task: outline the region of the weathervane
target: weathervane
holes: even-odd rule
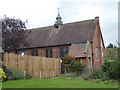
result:
[[[59,7],[58,9],[58,14],[59,12]]]

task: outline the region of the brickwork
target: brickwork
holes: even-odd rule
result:
[[[93,64],[94,68],[100,68],[101,64],[103,64],[104,60],[103,62],[102,53],[101,51],[103,51],[100,49],[104,49],[104,45],[100,45],[104,43],[102,40],[102,37],[100,29],[99,20],[98,21],[98,22],[96,26],[96,30],[95,31],[92,45],[93,59]],[[96,54],[95,49],[98,48],[98,61],[96,58]],[[103,46],[103,48],[100,47]],[[98,19],[99,19],[99,18],[98,17]],[[101,44],[101,42],[102,42],[102,43]]]

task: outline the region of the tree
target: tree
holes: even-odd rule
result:
[[[116,60],[117,62],[118,56],[118,48],[108,48],[107,50],[106,48],[106,53],[104,57],[105,60]]]
[[[14,51],[22,45],[23,46],[29,45],[28,44],[28,42],[26,40],[27,35],[25,34],[26,30],[25,32],[26,28],[26,25],[27,21],[25,21],[25,22],[19,19],[11,18],[5,16],[2,20],[2,42],[3,50],[7,52],[13,52]]]
[[[108,43],[110,44],[106,47],[109,48],[116,48],[116,46],[111,43]]]
[[[106,60],[104,64],[102,66],[103,71],[105,72],[106,76],[112,79],[120,79],[120,48],[119,47],[115,48],[109,48],[107,55],[104,57]],[[118,42],[118,46],[120,45]]]

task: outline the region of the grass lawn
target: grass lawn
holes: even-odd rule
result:
[[[109,84],[97,83],[89,81],[74,79],[58,78],[54,79],[29,79],[15,80],[3,82],[2,85],[3,88],[118,88],[118,86],[116,85]]]

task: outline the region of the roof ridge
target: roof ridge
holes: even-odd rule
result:
[[[67,23],[64,24],[70,24],[83,22],[95,20],[96,19],[89,19],[87,20],[78,21]]]
[[[95,20],[96,19],[89,19],[87,20],[78,21],[66,23],[62,24],[65,25],[77,23],[82,23],[83,22]],[[44,28],[47,28],[54,27],[54,25],[50,25],[52,26],[46,26],[37,28],[27,29],[30,30],[36,30]]]

